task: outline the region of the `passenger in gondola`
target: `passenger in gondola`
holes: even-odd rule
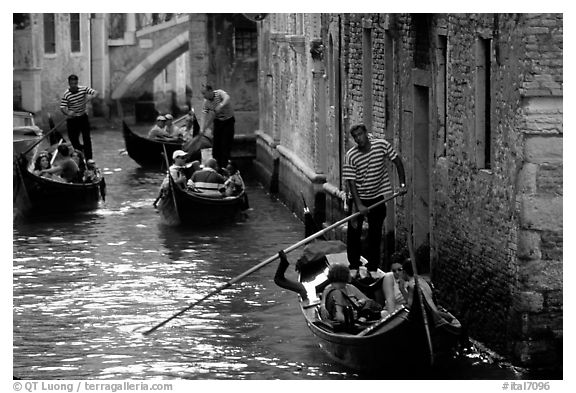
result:
[[[53,166],[48,169],[44,169],[39,172],[41,176],[47,173],[60,175],[64,182],[71,182],[75,181],[78,177],[79,168],[75,161],[70,157],[70,150],[68,146],[64,144],[58,145],[58,152],[62,158],[57,165]]]
[[[191,141],[195,136],[199,134],[200,127],[193,108],[192,108],[186,117],[184,126],[183,126],[178,129],[178,134],[182,136],[183,141],[186,142]]]
[[[421,290],[423,305],[424,303],[426,309],[430,312],[435,325],[437,326],[443,324],[448,323],[454,319],[452,315],[439,309],[436,304],[434,298],[434,294],[431,286],[426,279],[418,275],[418,285]],[[408,259],[402,264],[403,272],[403,279],[406,283],[406,292],[404,293],[407,307],[411,307],[414,300],[414,294],[416,286],[415,283],[415,277],[413,267],[410,259]]]
[[[166,118],[161,115],[156,118],[156,123],[150,130],[148,134],[148,138],[153,139],[165,139],[169,137],[169,136],[166,131]]]
[[[178,137],[177,131],[173,123],[174,118],[170,113],[164,115],[165,119],[166,119],[165,130],[168,136],[168,138],[176,140]]]
[[[187,153],[181,150],[177,150],[173,152],[173,164],[169,168],[169,172],[176,185],[181,188],[185,188],[186,182],[186,177],[184,171],[186,163],[186,159]],[[167,176],[164,181],[166,187],[169,180]]]
[[[86,162],[84,156],[84,155],[81,150],[75,149],[71,152],[71,157],[77,165],[79,169],[78,174],[74,182],[79,182],[77,183],[83,182],[84,174],[86,170]]]
[[[33,173],[39,176],[48,178],[52,178],[53,176],[51,173],[45,172],[42,173],[42,170],[49,169],[51,168],[50,155],[47,151],[40,152],[35,161]]]
[[[229,160],[226,170],[228,177],[224,183],[225,192],[224,190],[225,196],[236,196],[241,194],[245,187],[244,182],[238,169],[235,163]]]
[[[193,183],[191,183],[191,179],[193,174],[202,169],[200,162],[201,161],[195,160],[185,165],[184,173],[187,179],[187,183],[186,187],[188,188],[193,187]]]
[[[217,161],[213,158],[209,158],[206,162],[203,169],[194,173],[188,183],[188,187],[207,196],[222,197],[224,194],[224,183],[226,179],[218,172],[218,166]]]
[[[187,153],[181,150],[177,150],[173,152],[173,164],[169,168],[169,173],[164,179],[161,185],[159,193],[156,199],[153,204],[154,207],[156,207],[158,202],[166,193],[169,187],[170,181],[170,176],[173,180],[174,184],[182,189],[184,189],[186,185],[186,177],[184,172],[186,163],[186,159]]]
[[[353,285],[349,283],[350,281],[350,271],[349,267],[343,264],[334,264],[330,266],[328,273],[328,284],[325,288],[322,294],[321,316],[325,319],[341,323],[349,323],[358,317],[354,304],[365,304],[369,299],[366,295]]]
[[[96,165],[95,161],[93,159],[89,159],[86,163],[86,169],[84,173],[83,180],[84,183],[92,183],[96,182],[101,178],[101,174],[99,169]]]
[[[381,282],[382,282],[382,294],[376,297],[381,303],[385,305],[386,310],[390,314],[399,309],[406,304],[405,293],[406,293],[405,282],[402,276],[403,268],[402,266],[403,256],[400,252],[397,252],[392,255],[392,263],[390,272],[385,272]]]

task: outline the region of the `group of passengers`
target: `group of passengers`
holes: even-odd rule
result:
[[[165,142],[177,142],[181,143],[189,141],[198,133],[198,129],[193,126],[196,119],[193,109],[184,117],[185,124],[178,128],[174,123],[174,119],[173,115],[169,113],[157,116],[155,125],[150,130],[147,138],[159,140]]]
[[[91,183],[96,182],[100,179],[101,175],[100,171],[93,159],[86,160],[81,150],[74,149],[71,144],[63,143],[58,145],[53,158],[52,154],[45,150],[40,152],[35,159],[33,173],[39,176],[62,182],[73,183]],[[52,161],[56,161],[54,165]]]
[[[380,279],[376,280],[375,287],[369,291],[353,277],[348,266],[343,264],[334,264],[330,266],[328,273],[328,284],[322,292],[320,314],[323,319],[342,324],[350,318],[347,314],[351,308],[354,313],[353,319],[359,319],[358,308],[368,302],[375,302],[372,298],[378,300],[378,304],[381,309],[379,318],[384,318],[403,307],[410,308],[413,302],[416,285],[413,267],[410,258],[402,257],[402,253],[396,253],[389,272],[385,272]],[[432,317],[434,321],[445,316],[443,312],[438,310],[435,304],[431,285],[422,276],[418,276],[418,284],[424,301],[432,311]]]
[[[243,192],[245,185],[239,170],[234,162],[229,161],[226,168],[219,168],[217,161],[213,158],[208,158],[203,165],[196,160],[187,163],[187,159],[190,155],[182,150],[175,150],[172,155],[173,163],[169,168],[169,175],[173,180],[175,185],[190,192],[202,193],[205,196],[221,198],[238,196]],[[158,202],[166,192],[169,186],[169,178],[167,175],[162,183],[158,197],[154,203],[155,208]]]

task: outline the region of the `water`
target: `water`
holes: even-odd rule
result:
[[[164,227],[152,205],[164,173],[143,170],[123,152],[123,141],[119,130],[106,129],[93,132],[95,158],[107,178],[107,199],[96,211],[66,219],[13,224],[13,376],[24,379],[343,379],[368,378],[341,368],[320,352],[299,311],[296,294],[278,288],[273,282],[276,261],[195,307],[148,336],[140,334],[186,307],[192,302],[277,252],[302,239],[303,225],[287,208],[247,178],[251,208],[246,220],[217,229],[188,229]],[[526,370],[520,370],[473,349],[448,367],[439,367],[435,379],[514,379],[527,377]],[[288,257],[295,261],[300,254],[296,251]]]

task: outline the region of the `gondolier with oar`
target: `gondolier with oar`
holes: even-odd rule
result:
[[[90,124],[86,109],[88,100],[92,99],[97,96],[98,92],[90,87],[84,86],[79,86],[78,75],[71,74],[68,78],[69,87],[64,93],[60,105],[61,112],[67,117],[67,126],[69,139],[75,149],[82,150],[87,160],[93,158],[90,131]],[[79,139],[80,133],[82,136],[82,145]]]
[[[202,87],[201,92],[204,98],[203,107],[202,111],[204,115],[200,133],[204,133],[213,123],[213,140],[212,155],[217,161],[220,168],[225,168],[230,157],[230,153],[234,140],[235,127],[234,129],[235,119],[230,96],[227,92],[221,89],[214,89],[211,85],[207,84]]]
[[[357,219],[348,221],[347,240],[347,253],[352,278],[356,276],[360,265],[362,226],[365,215],[368,221],[368,234],[367,269],[369,274],[373,279],[377,279],[377,271],[380,266],[380,249],[383,225],[386,214],[386,208],[385,203],[367,212],[367,208],[383,200],[386,194],[390,196],[393,192],[387,167],[390,160],[396,166],[401,190],[405,189],[405,175],[403,163],[400,157],[389,142],[383,139],[370,138],[365,124],[358,124],[351,127],[350,132],[356,144],[346,154],[343,169],[343,177],[351,194],[353,204],[360,213]]]

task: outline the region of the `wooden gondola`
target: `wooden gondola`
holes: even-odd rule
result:
[[[68,215],[73,213],[92,210],[97,208],[100,200],[105,198],[105,181],[103,177],[96,183],[65,183],[38,176],[33,173],[28,169],[29,163],[24,155],[20,155],[14,162],[16,172],[13,198],[14,206],[17,210],[17,215],[25,218],[61,215]]]
[[[342,331],[341,327],[322,317],[320,312],[322,291],[328,283],[327,279],[330,263],[347,263],[346,253],[340,248],[336,254],[329,255],[336,250],[329,251],[332,246],[325,241],[317,241],[308,245],[314,251],[305,252],[298,264],[299,278],[298,282],[284,278],[284,272],[289,264],[281,262],[276,273],[275,282],[281,287],[299,293],[301,311],[308,327],[317,340],[320,347],[329,357],[348,368],[358,371],[385,373],[390,372],[402,372],[409,365],[424,367],[432,365],[435,354],[448,354],[457,346],[462,330],[461,325],[457,318],[441,307],[437,307],[436,312],[424,301],[420,302],[420,294],[416,291],[411,308],[401,307],[391,314],[378,320],[369,322],[355,322],[353,328]],[[314,225],[314,220],[309,216],[305,226]],[[315,228],[307,228],[306,232],[313,232]],[[428,331],[431,335],[431,340],[426,339]],[[311,214],[305,206],[305,215]],[[374,285],[383,285],[379,281]]]
[[[141,136],[133,132],[123,120],[123,135],[125,142],[126,150],[129,156],[141,166],[145,168],[156,169],[160,169],[164,167],[166,161],[163,155],[164,152],[163,147],[164,144],[167,153],[170,158],[172,157],[172,153],[176,150],[182,149],[182,143],[172,142],[164,142],[151,139]]]
[[[197,226],[216,225],[227,222],[231,222],[237,219],[243,210],[247,209],[247,196],[244,191],[239,196],[221,198],[195,192],[187,191],[175,185],[171,182],[170,186],[160,200],[158,204],[158,208],[162,222],[167,225],[178,225]]]
[[[426,343],[421,310],[416,299],[410,309],[403,307],[382,319],[371,322],[356,323],[354,332],[341,332],[329,321],[322,318],[320,314],[321,300],[321,293],[326,284],[329,263],[326,259],[303,269],[300,273],[300,282],[307,289],[308,299],[300,301],[300,308],[307,325],[317,340],[320,347],[329,357],[348,368],[359,371],[376,372],[397,371],[407,365],[418,365],[424,367],[430,365],[430,354]],[[453,315],[442,309],[445,317],[441,323],[434,324],[428,310],[430,331],[432,335],[435,353],[445,353],[456,346],[461,332],[461,325]]]

